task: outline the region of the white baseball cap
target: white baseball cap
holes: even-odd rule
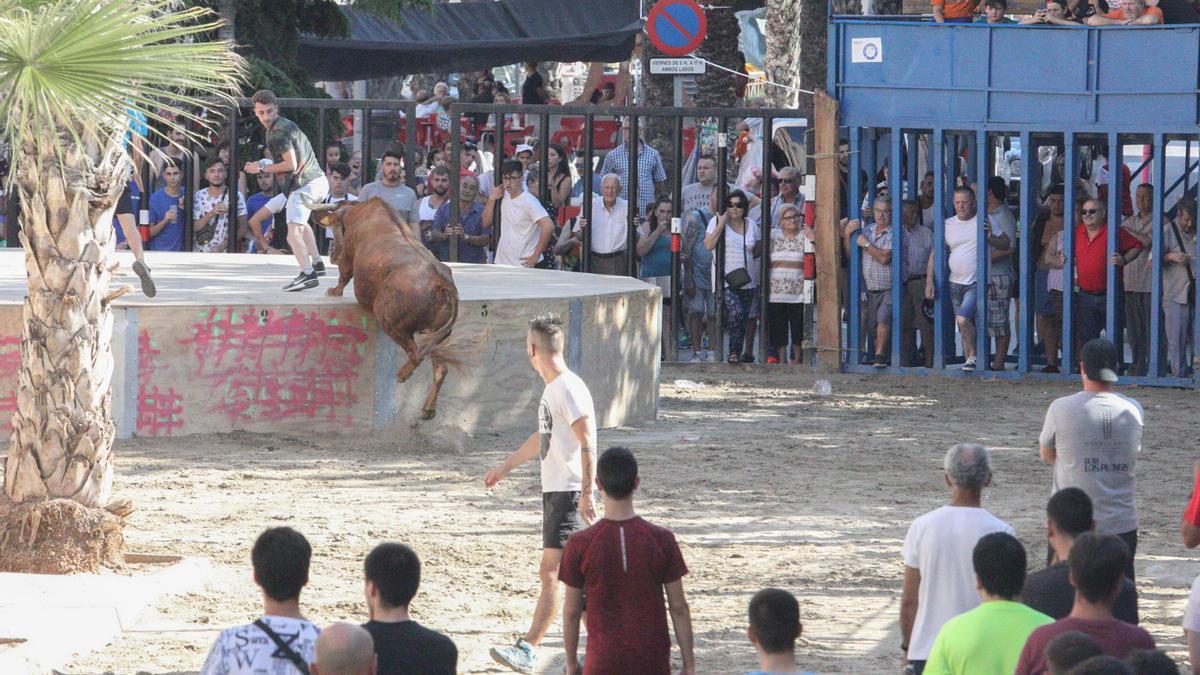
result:
[[[534,149],[531,145],[527,144],[519,144],[516,145],[514,154],[519,154],[523,152],[528,152],[532,153]]]

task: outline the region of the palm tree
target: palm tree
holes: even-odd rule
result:
[[[764,66],[768,81],[782,86],[767,86],[765,90],[768,106],[778,108],[792,108],[798,104],[798,95],[794,88],[799,85],[799,68],[801,57],[801,45],[800,0],[768,0],[766,7],[766,50]]]
[[[13,150],[12,182],[18,193],[29,291],[23,305],[23,330],[17,398],[0,502],[0,570],[74,571],[121,563],[121,519],[129,505],[112,506],[114,427],[110,409],[112,301],[129,288],[109,290],[115,267],[112,213],[146,130],[131,120],[141,116],[162,126],[173,118],[203,127],[200,111],[216,97],[229,104],[245,69],[229,43],[206,39],[220,24],[209,10],[182,7],[174,0],[0,0],[0,121],[3,137]]]
[[[728,71],[743,72],[745,63],[738,42],[740,28],[735,15],[736,3],[723,3],[722,6],[710,6],[705,9],[707,36],[699,48],[699,56],[725,69],[710,67],[704,75],[698,78],[697,85],[696,104],[701,107],[736,107],[738,103],[739,76]]]

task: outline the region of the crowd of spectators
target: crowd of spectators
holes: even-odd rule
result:
[[[1169,675],[1180,671],[1141,625],[1134,562],[1137,551],[1136,465],[1146,421],[1139,402],[1116,391],[1118,359],[1114,344],[1099,337],[1083,345],[1080,356],[1082,390],[1049,403],[1039,440],[1041,460],[1052,467],[1052,494],[1045,508],[1046,562],[1030,564],[1030,556],[1010,525],[983,506],[994,477],[989,450],[976,443],[953,444],[943,459],[947,503],[913,520],[900,547],[904,576],[899,580],[899,665],[910,675],[1047,674],[1123,673]],[[639,516],[634,503],[642,482],[633,452],[619,447],[604,451],[596,465],[595,483],[603,502],[603,517],[566,538],[553,584],[563,583],[562,628],[566,673],[671,673],[671,632],[675,633],[683,673],[704,672],[696,662],[691,613],[681,580],[690,573],[674,533]],[[299,605],[313,551],[302,535],[286,526],[264,531],[251,551],[255,582],[262,588],[263,616],[254,622],[221,631],[211,650],[202,673],[294,672],[333,673],[453,673],[458,661],[453,639],[414,622],[408,610],[420,583],[420,561],[411,547],[396,543],[381,543],[364,558],[365,624],[336,623],[322,630],[304,618]],[[749,598],[746,633],[760,661],[750,674],[801,673],[795,646],[802,632],[801,607],[791,591],[767,587]],[[1183,621],[1192,663],[1200,663],[1200,581],[1196,579]],[[1184,546],[1200,546],[1200,463],[1194,489],[1180,524]]]
[[[1066,26],[1079,25],[1103,26],[1116,25],[1146,26],[1168,24],[1189,24],[1200,23],[1200,12],[1190,0],[1121,0],[1110,3],[1106,0],[1045,0],[1045,6],[1019,21],[1008,17],[1008,0],[932,0],[932,20],[941,23],[974,23]]]

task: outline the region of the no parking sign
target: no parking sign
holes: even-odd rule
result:
[[[647,34],[652,45],[662,53],[669,56],[685,56],[695,50],[706,36],[707,26],[704,11],[694,0],[666,0],[655,5],[650,12],[647,21]]]

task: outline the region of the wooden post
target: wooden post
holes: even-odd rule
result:
[[[839,372],[841,367],[841,309],[838,296],[840,286],[839,243],[841,239],[839,232],[840,197],[838,153],[838,102],[818,89],[814,98],[816,177],[816,256],[817,270],[816,289],[817,311],[817,368],[823,372]]]

